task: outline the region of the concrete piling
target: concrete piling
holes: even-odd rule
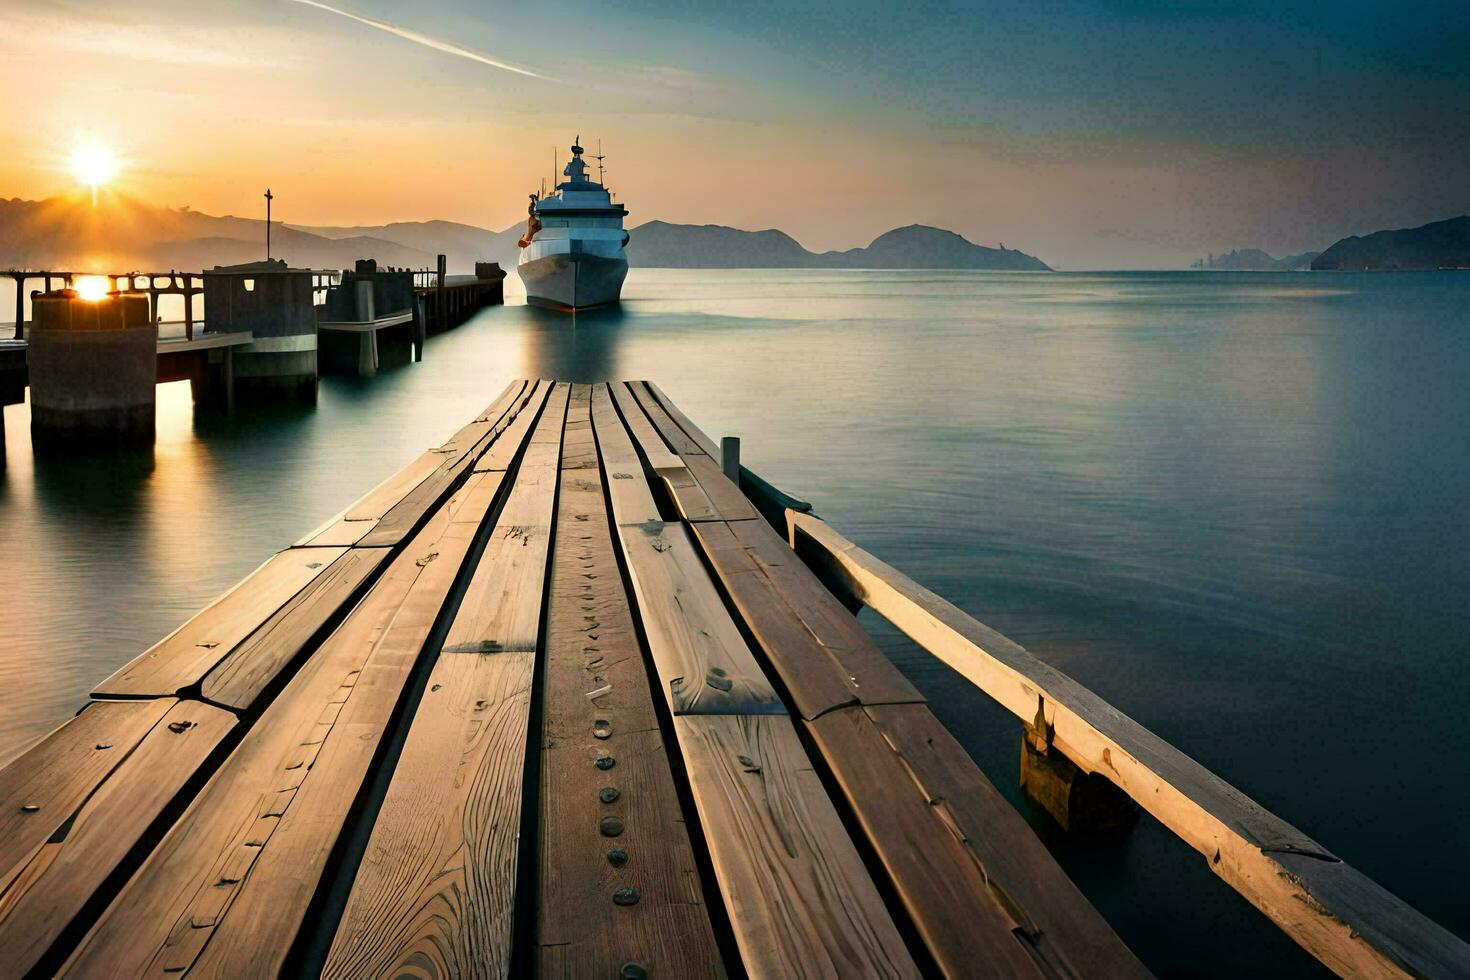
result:
[[[312,272],[290,268],[280,259],[217,268],[203,273],[205,304],[210,330],[223,332],[252,331],[254,340],[234,354],[233,371],[241,398],[255,392],[264,397],[276,397],[282,390],[293,392],[302,402],[315,403],[318,374],[316,310],[313,301]]]
[[[27,357],[31,392],[32,442],[39,449],[55,446],[135,445],[152,443],[155,432],[157,326],[150,318],[148,298],[141,295],[111,294],[98,301],[82,300],[71,289],[34,296]]]

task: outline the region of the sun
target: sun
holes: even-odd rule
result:
[[[73,286],[79,298],[91,302],[96,302],[105,298],[109,293],[111,285],[106,277],[98,275],[91,275],[78,277]]]
[[[98,142],[90,141],[79,144],[74,150],[70,162],[71,172],[78,182],[90,188],[94,195],[99,187],[108,183],[116,177],[119,168],[117,158],[110,148]]]

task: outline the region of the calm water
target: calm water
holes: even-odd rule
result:
[[[425,362],[366,381],[324,379],[316,410],[249,411],[231,423],[193,417],[187,384],[160,388],[158,446],[145,459],[32,460],[25,406],[5,408],[9,437],[0,500],[0,755],[7,758],[74,711],[91,685],[155,641],[259,563],[457,428],[514,377],[654,378],[711,434],[741,434],[745,461],[779,486],[809,499],[844,533],[1066,671],[1450,928],[1470,936],[1470,857],[1463,845],[1470,788],[1470,615],[1470,275],[1005,274],[658,271],[634,271],[622,313],[572,320],[511,304],[430,342]],[[1064,864],[1134,948],[1161,974],[1312,973],[1314,966],[1159,826],[1145,821],[1123,845],[1083,848],[1052,840]],[[1019,725],[900,636],[869,623],[994,781],[1015,798]]]

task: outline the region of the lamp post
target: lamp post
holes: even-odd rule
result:
[[[266,202],[266,240],[267,260],[271,259],[270,230],[271,221],[270,214],[271,203],[273,196],[269,188],[268,188],[264,195]]]

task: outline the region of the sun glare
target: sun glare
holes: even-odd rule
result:
[[[116,176],[118,169],[117,158],[109,148],[97,142],[87,142],[77,146],[71,157],[71,172],[78,182],[89,187],[95,193],[99,186],[106,184]]]
[[[78,297],[86,301],[95,302],[99,301],[107,296],[110,290],[110,282],[105,276],[81,276],[73,282],[73,287]]]

